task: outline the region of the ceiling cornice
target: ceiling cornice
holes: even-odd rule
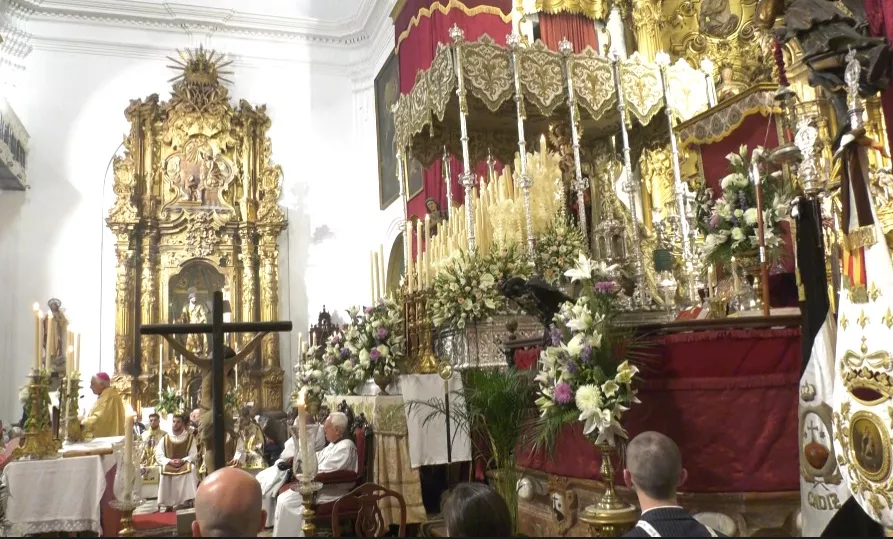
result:
[[[218,35],[244,36],[325,43],[335,45],[350,46],[365,42],[370,38],[370,26],[375,24],[374,15],[383,9],[379,5],[391,3],[372,0],[360,0],[356,12],[340,20],[328,21],[247,13],[235,10],[193,5],[165,0],[159,3],[130,0],[126,2],[107,0],[7,0],[10,10],[29,20],[69,20],[128,27],[140,27],[152,29],[180,29],[190,31],[200,30],[211,31]]]

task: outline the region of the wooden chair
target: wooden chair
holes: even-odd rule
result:
[[[400,516],[398,537],[406,537],[406,529],[407,512],[404,498],[400,493],[385,488],[373,483],[367,483],[362,485],[335,501],[332,510],[332,530],[335,537],[341,537],[340,521],[348,514],[353,518],[355,537],[383,537],[390,529],[386,525],[378,502],[385,498],[392,497],[398,501],[400,508]]]

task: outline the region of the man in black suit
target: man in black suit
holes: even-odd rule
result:
[[[628,445],[626,459],[627,467],[624,471],[624,479],[627,486],[635,490],[642,512],[639,523],[623,537],[716,537],[722,535],[701,524],[677,503],[677,488],[683,484],[687,477],[687,472],[682,466],[680,453],[677,446],[668,436],[655,432],[644,432],[635,437]]]

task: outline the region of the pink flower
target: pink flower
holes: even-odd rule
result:
[[[574,401],[574,393],[570,385],[565,382],[561,382],[556,385],[554,392],[554,401],[561,405],[568,404]]]

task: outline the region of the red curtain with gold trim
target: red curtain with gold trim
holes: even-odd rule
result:
[[[575,53],[581,53],[587,46],[598,51],[598,42],[593,21],[582,15],[567,13],[550,14],[546,13],[539,13],[540,38],[550,50],[557,51],[560,41],[566,38],[573,44]]]
[[[401,93],[408,93],[413,87],[417,72],[429,69],[440,43],[450,43],[449,30],[455,25],[464,30],[466,41],[474,41],[487,34],[500,44],[505,44],[505,38],[511,31],[510,15],[513,6],[511,0],[408,0],[395,21],[395,40],[399,64]],[[446,206],[446,185],[444,180],[442,164],[439,160],[423,171],[423,190],[407,202],[407,210],[410,217],[426,215],[425,200],[430,197],[436,200],[445,212]],[[457,179],[462,170],[461,161],[453,157],[451,163],[453,201],[460,204],[464,199],[464,191]],[[475,166],[476,173],[486,175],[486,163]]]
[[[875,36],[886,37],[890,43],[893,43],[893,1],[889,0],[865,0],[864,4],[869,22],[871,33]],[[882,106],[886,121],[887,131],[887,137],[889,144],[893,145],[893,85],[882,93]]]

